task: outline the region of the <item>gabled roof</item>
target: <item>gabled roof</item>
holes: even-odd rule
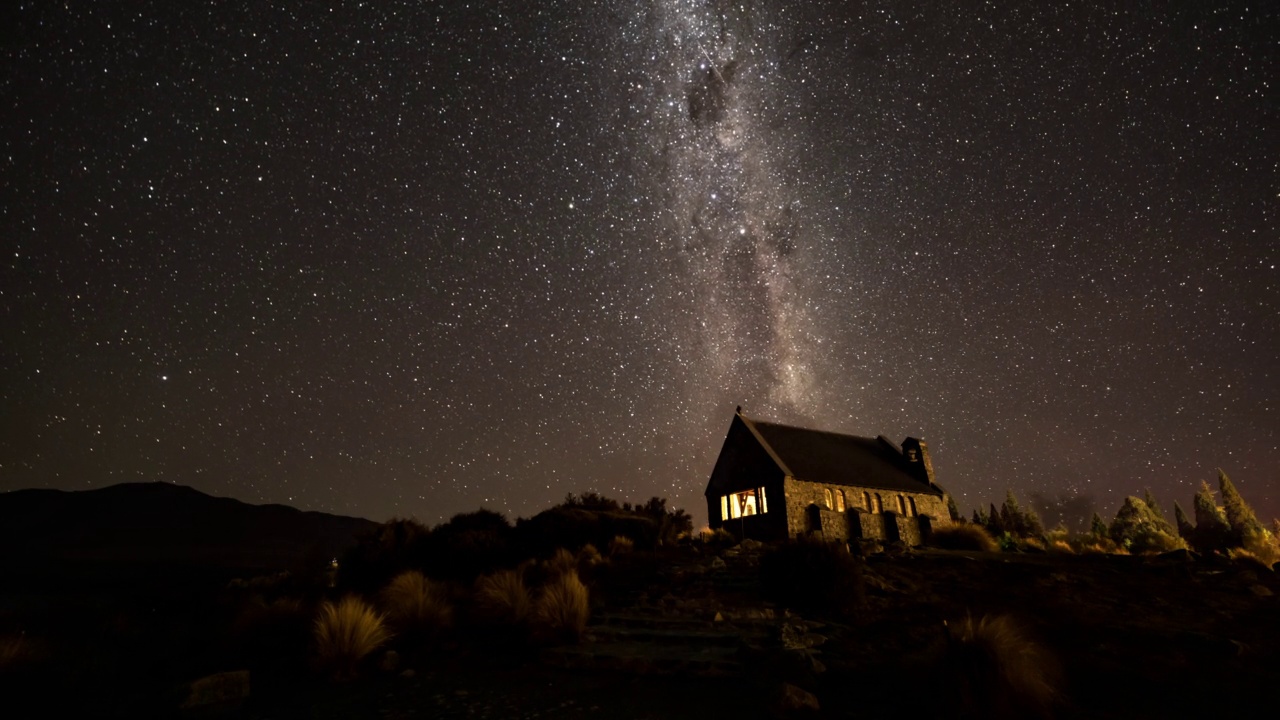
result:
[[[739,413],[740,417],[783,471],[798,480],[840,485],[876,488],[896,491],[942,495],[941,489],[915,478],[899,446],[883,437],[869,438],[790,426],[753,419]]]

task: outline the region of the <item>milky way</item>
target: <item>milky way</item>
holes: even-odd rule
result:
[[[1267,4],[1205,3],[1193,9],[1127,11],[1124,7],[818,2],[420,2],[209,5],[139,2],[17,7],[4,40],[0,291],[0,487],[95,487],[122,481],[167,480],[234,497],[380,518],[410,514],[432,522],[481,505],[523,516],[586,488],[638,501],[658,494],[702,514],[701,492],[736,404],[763,418],[859,434],[926,437],[941,481],[968,507],[1017,493],[1088,497],[1105,515],[1147,486],[1168,505],[1224,467],[1264,516],[1280,515],[1280,337],[1275,176],[1276,11]]]

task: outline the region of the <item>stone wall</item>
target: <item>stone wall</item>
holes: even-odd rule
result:
[[[883,490],[803,482],[787,476],[783,482],[785,497],[787,536],[794,538],[818,529],[825,538],[836,540],[864,539],[877,540],[901,540],[913,546],[922,544],[921,524],[917,516],[928,515],[927,527],[935,528],[950,524],[950,517],[945,498],[925,493],[902,493]],[[914,499],[916,515],[904,514],[898,512],[898,497]],[[844,491],[846,512],[842,513],[836,510],[835,494]],[[874,512],[875,498],[878,493],[884,512]],[[826,490],[832,491],[833,507],[827,508]],[[867,496],[872,500],[872,507],[867,507]]]

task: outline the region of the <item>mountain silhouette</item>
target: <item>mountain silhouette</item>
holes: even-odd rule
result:
[[[279,504],[253,505],[229,498],[213,497],[189,487],[160,482],[123,484],[83,491],[32,489],[0,493],[0,559],[11,569],[34,571],[114,567],[182,566],[243,572],[294,569],[326,562],[378,525],[370,520],[301,510]]]

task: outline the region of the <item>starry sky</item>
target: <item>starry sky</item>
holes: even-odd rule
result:
[[[706,522],[702,492],[737,404],[753,417],[861,435],[926,438],[940,479],[965,510],[1015,493],[1089,497],[1108,518],[1125,496],[1149,488],[1170,507],[1223,467],[1263,517],[1280,516],[1280,282],[1278,228],[1277,6],[1273,3],[785,2],[781,0],[122,2],[19,2],[0,12],[0,164],[0,490],[166,480],[220,495],[373,518],[412,515],[430,524],[481,506],[524,517],[585,489],[632,501],[662,495]]]

